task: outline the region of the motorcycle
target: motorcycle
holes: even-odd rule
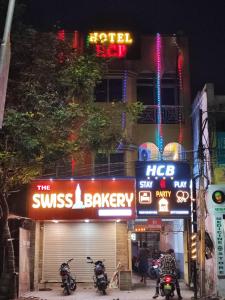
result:
[[[59,268],[61,279],[62,277],[62,282],[61,287],[64,288],[63,293],[69,295],[72,294],[70,293],[76,290],[76,279],[72,277],[70,270],[70,268],[69,264],[73,259],[74,258],[70,259],[65,263],[65,262],[61,264],[60,269]]]
[[[102,260],[98,260],[95,262],[93,261],[91,257],[87,257],[87,263],[90,263],[95,265],[94,270],[94,274],[93,278],[94,282],[94,286],[104,295],[106,295],[106,290],[109,283],[108,278],[107,280],[107,275],[105,271],[105,267]]]
[[[169,274],[165,274],[167,275],[162,275],[160,279],[160,290],[161,296],[165,297],[166,300],[168,300],[172,297],[174,296],[175,286],[175,280],[174,276],[173,276]]]

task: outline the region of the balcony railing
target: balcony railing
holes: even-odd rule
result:
[[[161,106],[161,123],[164,124],[177,124],[181,122],[184,122],[184,107],[182,106]],[[138,121],[139,124],[157,124],[157,116],[158,106],[156,105],[151,105],[149,106],[145,106],[145,108]]]

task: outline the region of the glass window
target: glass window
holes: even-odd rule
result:
[[[143,85],[137,85],[137,100],[141,102],[145,105],[154,105],[154,86],[146,85],[141,84]]]
[[[164,105],[179,105],[179,88],[177,76],[175,73],[164,73],[161,82],[161,104]]]
[[[97,102],[106,102],[107,100],[107,80],[103,79],[100,83],[96,85],[95,92],[95,98]]]
[[[102,82],[97,85],[95,89],[95,96],[96,102],[119,102],[123,100],[123,80],[121,79],[109,78],[111,79],[106,79],[102,80]]]
[[[109,86],[108,87],[109,102],[118,102],[123,100],[122,87],[122,79],[109,79],[108,82]]]
[[[162,87],[161,90],[161,104],[164,105],[176,105],[176,101],[175,88],[173,87]]]
[[[137,100],[141,102],[145,105],[154,105],[154,74],[146,73],[147,74],[142,73],[140,78],[138,78],[137,83]]]

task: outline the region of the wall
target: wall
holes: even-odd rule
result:
[[[163,252],[164,251],[171,248],[174,249],[176,257],[177,265],[178,268],[182,279],[184,276],[184,240],[183,238],[184,234],[183,229],[184,231],[184,226],[183,222],[185,222],[181,219],[176,220],[164,221],[164,233],[160,235],[160,248]]]
[[[129,259],[128,250],[129,246],[128,241],[128,236],[127,223],[122,222],[120,223],[116,223],[116,261],[118,265],[119,260],[124,267],[127,271],[129,268]]]

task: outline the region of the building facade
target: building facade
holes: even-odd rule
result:
[[[62,199],[57,196],[50,196],[51,192],[56,195],[54,188],[54,182],[65,179],[58,172],[58,178],[53,182],[40,184],[36,183],[34,196],[28,198],[29,205],[36,205],[36,215],[29,211],[29,217],[35,221],[35,227],[32,233],[32,251],[34,272],[32,281],[35,288],[47,282],[59,281],[59,276],[57,272],[58,265],[64,260],[74,257],[74,264],[71,268],[78,271],[78,281],[86,282],[91,281],[92,271],[85,262],[85,256],[92,256],[97,259],[106,258],[106,267],[110,276],[115,271],[116,265],[120,260],[124,270],[132,270],[132,264],[145,240],[152,254],[155,247],[159,251],[164,251],[169,248],[175,248],[176,256],[179,263],[180,272],[186,283],[190,283],[189,248],[189,243],[191,195],[189,183],[190,179],[188,164],[192,154],[191,111],[188,44],[185,37],[156,35],[136,37],[132,33],[124,32],[93,32],[82,38],[76,30],[73,34],[73,47],[77,49],[84,47],[84,40],[93,48],[97,56],[114,58],[110,65],[107,73],[95,91],[95,101],[101,105],[108,107],[122,103],[127,104],[139,101],[143,103],[145,109],[136,123],[131,122],[124,113],[115,119],[130,137],[130,143],[120,143],[113,153],[108,154],[98,153],[94,155],[89,153],[84,163],[76,162],[75,176],[64,185],[74,182],[76,188],[75,199],[79,198],[79,193],[88,192],[83,188],[81,176],[89,176],[90,185],[100,180],[114,184],[132,178],[134,184],[132,192],[135,196],[136,204],[140,203],[139,196],[156,195],[156,200],[162,204],[164,214],[146,215],[140,216],[135,205],[135,215],[123,216],[120,212],[102,217],[93,214],[93,210],[87,211],[86,215],[75,214],[75,209],[68,215],[49,214],[45,214],[46,209],[50,210],[62,205]],[[137,193],[137,185],[138,162],[140,162],[152,172],[151,176],[144,175],[144,188]],[[44,196],[44,207],[38,206],[39,188]],[[176,201],[174,213],[163,205]],[[113,193],[127,194],[124,184],[122,190],[113,190]],[[107,209],[117,209],[118,201]],[[101,188],[96,189],[95,193],[103,193],[101,184]],[[158,189],[153,191],[152,184],[156,184]],[[65,39],[61,31],[59,37]],[[180,176],[176,178],[178,168]],[[94,204],[95,208],[103,204]],[[78,184],[82,188],[79,192]],[[60,190],[60,194],[65,193]]]
[[[199,208],[197,211],[198,217],[202,213],[204,219],[199,218],[198,228],[205,227],[204,238],[205,242],[203,255],[205,256],[203,262],[200,251],[197,256],[197,263],[201,272],[201,268],[205,273],[203,278],[204,282],[202,286],[203,291],[207,296],[224,295],[225,270],[224,255],[224,247],[225,236],[224,232],[225,200],[224,194],[225,190],[224,165],[224,150],[225,152],[224,135],[225,130],[224,123],[224,118],[225,96],[221,95],[215,95],[213,83],[205,85],[202,91],[198,93],[193,104],[193,113],[192,111],[193,123],[194,169],[194,178],[196,178],[196,195],[197,207],[201,208],[201,203],[203,203],[203,208],[201,212]],[[200,243],[202,232],[198,232],[198,243]],[[203,274],[199,274],[200,281]]]

